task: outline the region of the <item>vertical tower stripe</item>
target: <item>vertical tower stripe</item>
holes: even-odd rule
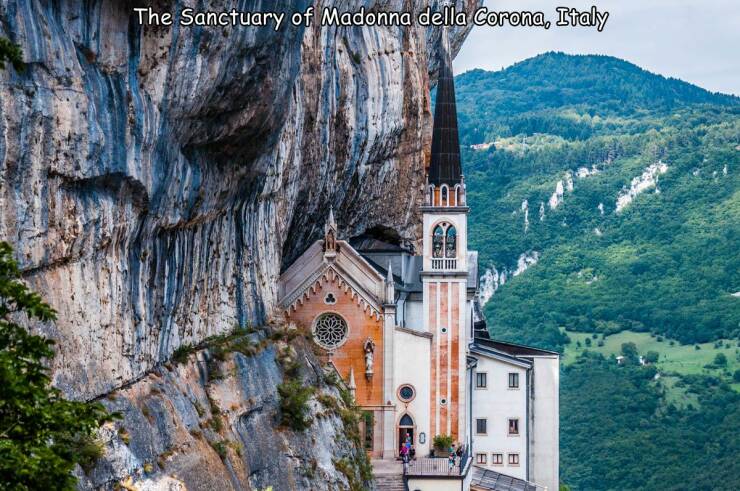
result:
[[[430,438],[436,435],[436,402],[438,391],[437,383],[438,361],[437,351],[438,337],[436,334],[437,330],[437,306],[438,300],[437,291],[437,287],[434,282],[427,283],[429,304],[429,324],[428,328],[434,336],[430,352],[430,418]]]

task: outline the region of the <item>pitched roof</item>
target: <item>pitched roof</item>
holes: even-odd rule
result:
[[[477,466],[473,466],[473,473],[471,486],[481,489],[496,491],[537,491],[537,485],[524,480],[496,472],[492,470],[482,468]]]
[[[461,181],[461,169],[459,139],[458,131],[451,52],[447,28],[442,29],[439,68],[432,140],[431,161],[428,176],[429,183],[438,186],[444,183],[454,185]]]
[[[374,260],[370,257],[363,255],[363,258],[381,274],[387,278],[388,274],[388,269],[380,265]],[[394,282],[399,285],[403,285],[404,283],[401,277],[393,272],[391,266],[391,273],[393,277]]]
[[[351,289],[353,298],[370,313],[379,315],[385,289],[385,278],[345,241],[337,241],[337,254],[327,262],[323,248],[323,241],[319,240],[310,247],[281,274],[279,281],[278,295],[280,305],[287,310],[294,309],[307,298],[324,282],[337,282],[347,291]]]
[[[399,245],[380,240],[369,236],[362,235],[351,239],[350,240],[350,245],[357,251],[361,253],[366,252],[392,252],[403,253],[408,251]]]
[[[522,356],[551,356],[555,355],[559,356],[559,353],[555,351],[541,349],[524,345],[500,341],[486,338],[481,335],[474,338],[474,344],[476,344],[517,357]],[[477,332],[478,326],[475,326]]]

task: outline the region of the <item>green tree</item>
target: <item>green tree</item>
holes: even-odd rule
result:
[[[10,62],[17,71],[21,71],[24,67],[21,48],[7,39],[0,37],[0,69],[5,69],[5,62]]]
[[[719,367],[723,367],[727,366],[727,362],[728,362],[726,355],[723,353],[719,353],[715,356],[713,364]]]
[[[648,351],[645,356],[644,360],[648,363],[654,363],[658,362],[659,358],[659,353],[655,351]]]
[[[638,351],[635,343],[631,342],[623,343],[622,342],[621,349],[622,354],[629,360],[632,361],[636,361],[638,358]]]
[[[76,464],[89,464],[101,451],[100,446],[95,444],[94,435],[97,427],[113,418],[101,404],[69,401],[64,399],[60,391],[50,385],[49,371],[46,362],[54,357],[53,341],[30,333],[16,321],[21,318],[49,322],[55,320],[55,311],[41,299],[40,295],[30,290],[20,279],[20,274],[9,244],[0,241],[0,489],[75,489],[76,479],[71,473]]]

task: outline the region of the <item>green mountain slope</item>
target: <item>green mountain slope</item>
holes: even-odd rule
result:
[[[689,343],[737,337],[740,332],[740,299],[732,296],[740,286],[740,98],[712,94],[690,84],[653,75],[623,61],[607,57],[546,54],[493,74],[475,70],[458,77],[457,88],[463,142],[493,144],[485,149],[464,148],[465,170],[472,210],[472,246],[481,251],[481,266],[509,271],[507,284],[494,295],[486,307],[490,325],[498,336],[561,349],[566,339],[559,334],[561,328],[611,333],[626,329],[655,332]],[[521,254],[538,255],[537,267],[511,278]],[[562,197],[555,195],[560,185]]]
[[[457,77],[456,86],[464,165],[471,215],[471,248],[478,249],[490,299],[484,308],[491,332],[500,338],[568,352],[561,385],[561,477],[576,490],[740,489],[739,440],[732,429],[740,422],[740,373],[732,373],[740,360],[740,245],[740,100],[647,72],[622,60],[600,56],[575,56],[547,53],[498,72],[471,71]],[[634,355],[623,366],[588,349],[605,352],[617,339],[634,340],[638,354],[657,349],[659,364],[642,368]],[[701,366],[688,359],[690,351],[705,353],[713,345],[713,352],[692,358],[711,360],[721,352],[723,359]]]
[[[505,70],[494,72],[473,70],[456,77],[456,94],[463,130],[461,137],[464,143],[482,143],[494,137],[540,132],[581,139],[597,134],[608,134],[618,127],[620,132],[646,130],[653,122],[641,118],[645,113],[658,110],[665,111],[698,104],[737,105],[740,101],[737,97],[709,92],[701,88],[676,79],[669,79],[646,71],[633,64],[613,57],[590,55],[568,55],[561,53],[546,53],[516,64]],[[573,108],[573,111],[563,112],[563,108]],[[607,116],[612,116],[609,121],[602,120]],[[628,116],[626,120],[617,116]]]

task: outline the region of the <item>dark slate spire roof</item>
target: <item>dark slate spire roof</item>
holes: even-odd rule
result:
[[[453,185],[461,182],[461,167],[460,154],[452,63],[452,59],[447,27],[442,28],[438,79],[433,130],[431,160],[428,177],[429,183],[438,186],[444,183]]]

